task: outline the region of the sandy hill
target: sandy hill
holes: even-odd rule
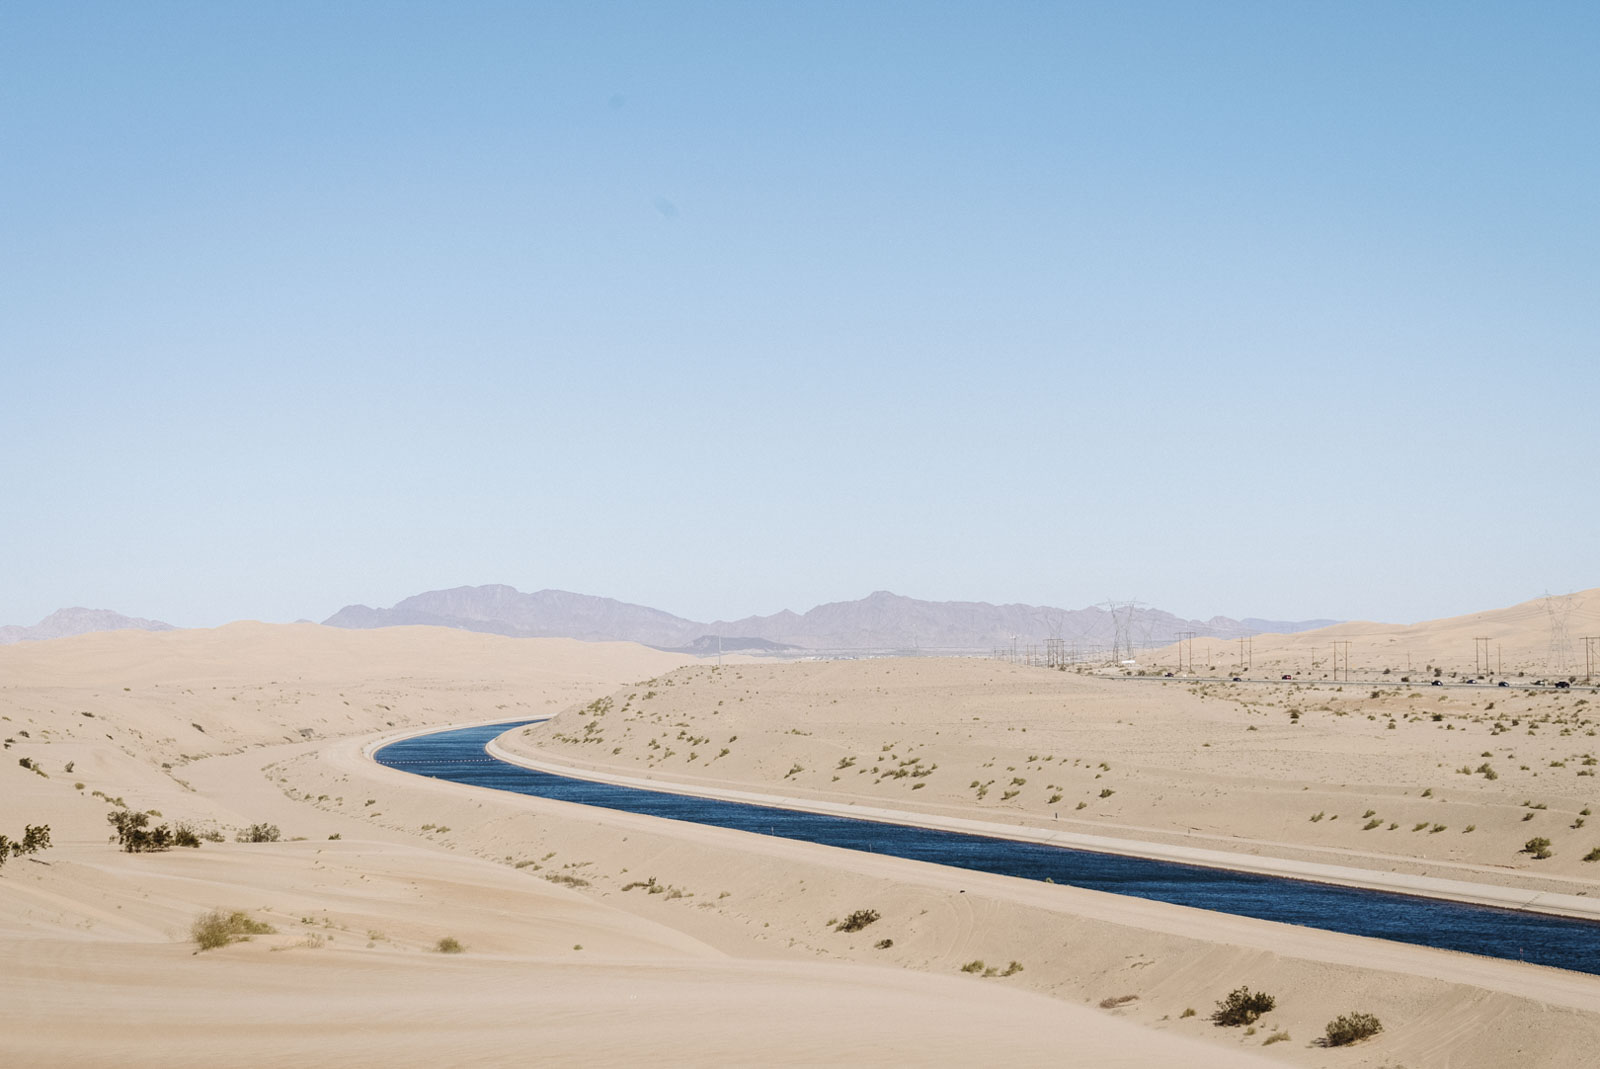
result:
[[[784,1065],[1030,1063],[1069,1047],[1097,1066],[1182,1062],[1202,1067],[1272,1064],[1251,1053],[1145,1028],[1017,984],[982,984],[952,969],[909,971],[898,962],[821,960],[796,948],[788,910],[762,895],[839,878],[811,855],[757,862],[686,827],[664,830],[531,798],[463,790],[382,769],[364,757],[363,738],[412,726],[580,708],[621,685],[674,669],[685,659],[632,645],[509,639],[426,627],[361,632],[242,623],[210,631],[99,634],[0,649],[0,833],[20,839],[24,825],[48,825],[53,845],[0,866],[0,997],[25,1026],[0,1034],[0,1064],[26,1066],[508,1065],[537,1053],[562,1064]],[[108,842],[107,815],[136,810],[216,836],[198,848],[129,855]],[[726,893],[617,896],[594,893],[616,873],[667,857],[691,866]],[[196,954],[189,927],[209,910],[243,914],[259,931],[247,941]],[[694,908],[714,900],[769,912],[766,924],[748,925]],[[282,829],[277,842],[233,841],[252,824]],[[447,937],[465,948],[455,955],[436,950]],[[803,913],[829,905],[812,897]]]
[[[1437,667],[1445,677],[1485,676],[1515,679],[1583,677],[1590,666],[1600,676],[1600,587],[1564,595],[1541,597],[1504,608],[1406,625],[1348,622],[1295,634],[1259,634],[1242,643],[1199,638],[1181,648],[1175,645],[1139,654],[1138,660],[1149,666],[1176,667],[1180,659],[1199,668],[1231,673],[1244,667],[1331,678],[1337,656],[1341,679],[1347,666],[1353,678],[1430,674]]]
[[[1432,688],[1244,685],[1091,676],[987,661],[918,658],[715,667],[634,645],[500,637],[431,627],[355,630],[239,623],[211,631],[92,635],[0,649],[0,835],[48,823],[54,845],[0,867],[0,996],[28,1026],[0,1034],[0,1065],[109,1066],[511,1064],[533,1050],[558,1063],[740,1065],[1054,1064],[1112,1066],[1584,1066],[1600,1024],[1600,979],[1336,935],[1090,892],[424,780],[375,765],[366,754],[376,739],[427,725],[556,714],[510,746],[677,783],[728,785],[1120,836],[1482,877],[1491,871],[1532,896],[1600,889],[1585,860],[1592,723],[1579,693],[1431,693]],[[132,811],[216,835],[198,849],[127,855],[108,842],[107,815]],[[1280,1005],[1252,1031],[1213,1027],[1206,1014],[1239,983],[1276,993]],[[208,909],[239,911],[270,932],[197,954],[189,925]],[[1379,1012],[1386,1032],[1352,1051],[1326,1052],[1314,1042],[1332,1016],[1357,1009]],[[1515,854],[1527,834],[1549,835],[1556,852],[1544,861]],[[861,933],[840,932],[836,920],[868,906],[882,917]],[[282,829],[278,842],[234,841],[257,823]],[[1452,766],[1482,764],[1489,749],[1498,779]]]

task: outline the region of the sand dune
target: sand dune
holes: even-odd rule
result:
[[[559,713],[509,746],[634,774],[861,801],[987,819],[1419,871],[1496,873],[1502,884],[1583,893],[1593,885],[1573,821],[1592,780],[1533,760],[1589,745],[1576,698],[1518,698],[1516,731],[1494,732],[1479,700],[1428,704],[1396,689],[1367,720],[1365,691],[1227,693],[1179,684],[1101,679],[986,662],[910,661],[710,667],[635,646],[507,639],[423,627],[366,632],[245,624],[210,631],[97,635],[0,649],[0,710],[9,760],[0,763],[0,833],[48,822],[56,845],[0,868],[0,991],[30,1025],[0,1037],[0,1063],[24,1065],[500,1064],[529,1057],[598,1064],[894,1064],[1237,1065],[1580,1066],[1600,1028],[1600,982],[1590,977],[1212,915],[1193,910],[424,781],[375,765],[363,755],[372,739],[424,726]],[[118,803],[222,833],[227,841],[147,856],[118,853],[104,818]],[[1205,1021],[1214,1002],[1240,983],[1276,992],[1280,1006],[1250,1035]],[[197,955],[186,933],[197,914],[240,909],[276,931]],[[1380,1013],[1386,1033],[1353,1050],[1328,1053],[1311,1044],[1328,1018],[1356,1008]],[[1359,829],[1364,806],[1387,817],[1482,815],[1470,836]],[[1495,748],[1500,779],[1450,775],[1447,766],[1470,748]],[[1547,862],[1504,856],[1529,824],[1559,840]],[[258,821],[280,826],[284,842],[235,843],[232,833]],[[883,919],[851,936],[829,921],[870,905]],[[1021,970],[987,979],[960,972],[976,959]],[[458,956],[432,949],[446,935],[466,945]],[[1519,805],[1533,786],[1546,810]],[[654,878],[664,893],[622,888]]]
[[[1181,647],[1177,644],[1137,654],[1141,663],[1166,669],[1193,664],[1198,670],[1232,673],[1250,667],[1259,672],[1292,672],[1305,677],[1331,679],[1349,672],[1356,679],[1379,680],[1408,674],[1415,679],[1431,678],[1436,667],[1445,679],[1485,675],[1515,679],[1584,677],[1590,666],[1600,678],[1600,641],[1588,647],[1593,660],[1586,660],[1585,636],[1600,636],[1600,587],[1564,595],[1540,597],[1509,607],[1408,625],[1355,621],[1290,635],[1262,634],[1244,642],[1197,638]]]

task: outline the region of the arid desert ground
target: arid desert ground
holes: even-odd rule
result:
[[[1198,681],[1176,674],[1178,650],[1142,653],[1140,666],[1066,671],[976,659],[703,662],[631,645],[500,638],[434,628],[363,630],[244,623],[211,630],[101,634],[0,648],[0,835],[48,824],[53,845],[0,867],[0,991],[17,1025],[0,1037],[0,1065],[499,1065],[528,1060],[582,1065],[932,1065],[1504,1067],[1592,1065],[1600,1034],[1600,977],[1209,913],[1169,905],[421,780],[370,761],[374,742],[426,727],[551,716],[499,743],[509,757],[598,775],[789,798],[799,805],[888,809],[930,822],[970,820],[1074,836],[1130,853],[1224,852],[1241,867],[1359,870],[1348,882],[1398,882],[1581,915],[1600,897],[1600,791],[1594,691],[1476,685],[1475,638],[1488,635],[1510,682],[1547,678],[1548,618],[1534,604],[1406,629],[1347,623],[1322,633],[1254,639],[1248,681],[1232,682],[1239,644],[1194,645]],[[125,854],[111,840],[107,814],[135,811],[215,837],[196,848]],[[1278,1004],[1248,1031],[1210,1023],[1215,1003],[1239,985],[1274,994]],[[200,952],[190,925],[217,908],[272,930]],[[1378,1015],[1384,1032],[1349,1048],[1318,1045],[1326,1022],[1352,1010]],[[862,908],[881,916],[861,932],[839,932],[836,921]],[[235,841],[258,823],[280,829],[277,842]],[[1596,615],[1600,591],[1578,597],[1574,616]],[[1549,839],[1548,858],[1522,852],[1535,835]]]

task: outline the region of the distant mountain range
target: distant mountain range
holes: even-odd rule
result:
[[[509,586],[491,585],[432,591],[407,598],[390,608],[349,605],[324,621],[324,625],[354,629],[410,625],[440,626],[517,637],[563,637],[591,641],[629,641],[699,657],[724,652],[974,651],[1042,644],[1051,638],[1086,651],[1110,648],[1116,638],[1135,647],[1163,646],[1191,632],[1197,637],[1234,638],[1263,633],[1294,633],[1332,625],[1336,620],[1281,621],[1216,617],[1203,621],[1182,619],[1165,611],[1128,605],[1070,610],[1032,605],[922,601],[881,590],[859,600],[820,605],[802,614],[789,611],[728,621],[697,622],[656,609],[606,598],[554,590],[523,593]],[[173,631],[173,624],[76,606],[57,611],[32,627],[0,626],[0,645],[116,630]]]
[[[77,607],[60,609],[32,627],[12,625],[0,626],[0,646],[25,641],[37,641],[67,637],[94,632],[135,629],[150,631],[164,631],[176,629],[172,625],[159,621],[128,617],[112,611]]]
[[[800,615],[790,611],[729,621],[696,622],[659,610],[600,597],[553,590],[523,593],[503,584],[432,591],[410,597],[387,609],[349,605],[323,622],[331,627],[364,628],[410,625],[444,626],[517,637],[567,637],[593,641],[630,641],[665,649],[703,655],[717,651],[719,640],[723,651],[986,650],[1059,638],[1068,646],[1110,647],[1120,631],[1124,641],[1139,647],[1165,645],[1192,631],[1197,637],[1233,638],[1262,633],[1292,633],[1332,625],[1336,620],[1281,621],[1214,617],[1207,621],[1185,620],[1161,610],[1138,607],[1066,609],[1016,604],[996,605],[980,602],[926,602],[880,590],[860,600],[822,604]]]

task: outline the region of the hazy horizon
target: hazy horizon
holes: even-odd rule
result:
[[[27,625],[74,604],[190,626],[326,617],[348,603],[386,606],[425,590],[490,583],[609,596],[702,621],[797,610],[889,589],[915,598],[1080,607],[1131,598],[1179,615],[1419,622],[1594,586],[1600,349],[1600,140],[1594,136],[1600,10],[1590,5],[1133,5],[665,4],[134,5],[0,7],[0,139],[14,165],[0,174],[4,467],[0,622]]]

